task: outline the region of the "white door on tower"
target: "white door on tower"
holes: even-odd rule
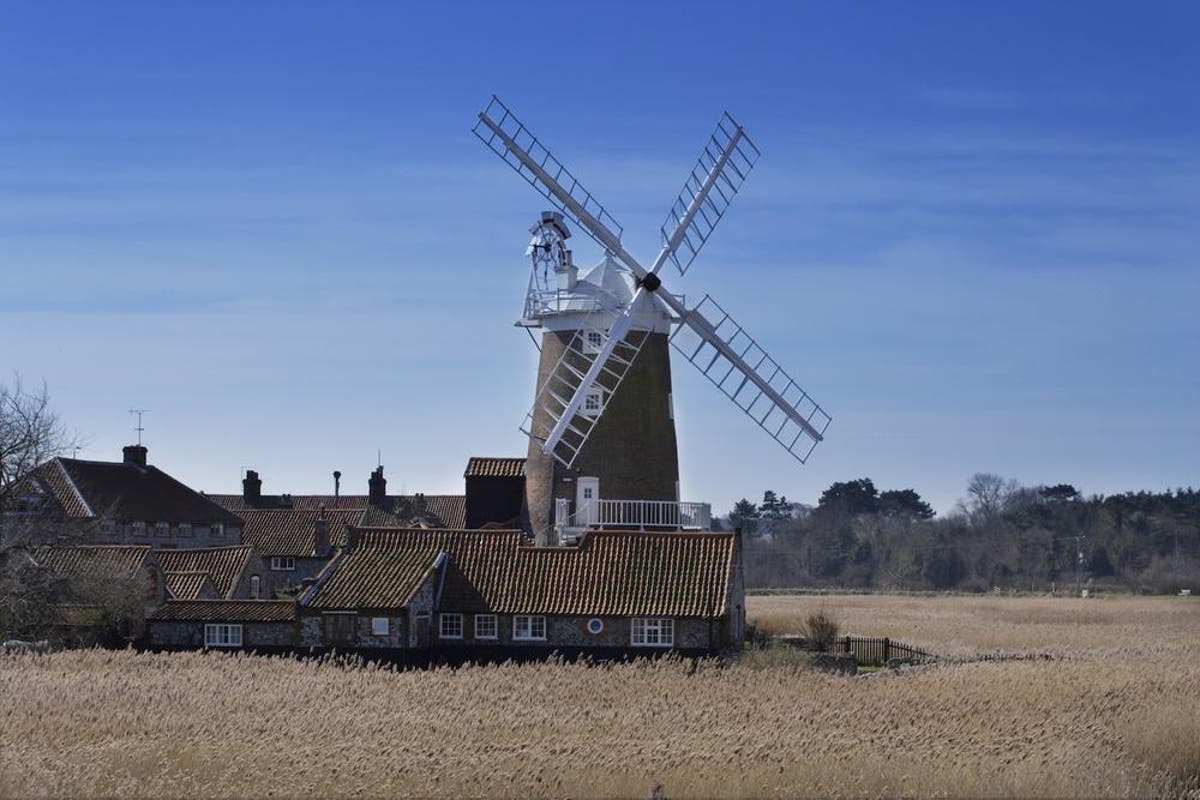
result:
[[[586,526],[598,524],[600,519],[599,508],[599,479],[595,477],[580,477],[577,481],[576,516],[577,524]]]

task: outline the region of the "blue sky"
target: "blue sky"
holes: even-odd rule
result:
[[[526,282],[525,229],[545,204],[468,132],[492,92],[503,98],[624,225],[626,246],[650,260],[666,210],[722,110],[731,111],[765,153],[688,277],[666,276],[668,288],[696,300],[710,292],[832,413],[835,422],[807,466],[799,466],[680,359],[674,364],[685,499],[710,500],[719,511],[768,487],[810,503],[833,481],[869,476],[882,488],[913,487],[945,511],[977,470],[1032,483],[1069,481],[1087,493],[1200,484],[1200,267],[1200,106],[1196,3],[367,4],[221,3],[6,3],[0,33],[0,369],[47,382],[62,417],[92,439],[80,456],[110,459],[133,436],[127,408],[144,407],[151,460],[199,489],[235,491],[242,468],[258,468],[268,491],[327,492],[335,467],[347,488],[364,491],[379,448],[393,491],[459,492],[468,455],[524,454],[518,426],[532,398],[535,351],[515,327]],[[577,262],[600,257],[580,241]]]

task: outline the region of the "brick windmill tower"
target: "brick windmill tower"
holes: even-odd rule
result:
[[[531,527],[539,543],[561,541],[573,531],[599,526],[669,529],[708,527],[708,518],[679,500],[677,451],[668,343],[679,352],[797,460],[804,462],[822,439],[831,419],[728,314],[708,296],[691,309],[664,287],[658,273],[669,260],[685,275],[760,153],[728,113],[721,118],[661,228],[663,246],[649,268],[644,268],[622,245],[622,227],[495,96],[474,127],[475,134],[559,210],[544,213],[531,229],[533,238],[528,249],[532,270],[523,318],[518,324],[543,330],[535,402],[522,427],[530,440],[526,474],[526,495]],[[564,214],[604,248],[604,260],[581,274],[573,262]]]

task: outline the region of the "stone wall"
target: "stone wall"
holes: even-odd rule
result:
[[[570,647],[621,648],[632,648],[632,620],[628,617],[599,617],[604,627],[597,635],[587,630],[588,616],[546,616],[546,640],[514,640],[513,635],[513,615],[497,615],[497,639],[475,639],[474,614],[464,614],[464,637],[460,639],[442,639],[437,635],[440,629],[439,615],[435,614],[433,620],[434,643],[441,648],[508,646],[526,646],[536,648]],[[675,648],[689,650],[718,650],[724,647],[728,619],[710,620],[691,618],[675,618]],[[646,651],[668,648],[646,647]]]
[[[92,543],[147,545],[159,549],[189,549],[241,545],[242,539],[240,527],[230,526],[215,527],[201,524],[192,525],[190,531],[173,523],[164,534],[157,529],[153,521],[146,521],[144,527],[139,528],[130,522],[118,522],[110,525],[104,522],[92,529],[87,539]]]
[[[204,647],[205,621],[157,621],[151,620],[148,624],[148,640],[152,646],[163,647],[182,647],[199,649]],[[243,649],[252,649],[256,647],[295,647],[298,641],[296,624],[292,622],[248,622],[242,624]]]

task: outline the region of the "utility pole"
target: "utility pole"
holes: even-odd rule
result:
[[[1082,543],[1085,538],[1081,533],[1075,536],[1077,554],[1075,561],[1075,573],[1076,595],[1077,597],[1081,595],[1080,573],[1084,558],[1084,554],[1082,548]]]

